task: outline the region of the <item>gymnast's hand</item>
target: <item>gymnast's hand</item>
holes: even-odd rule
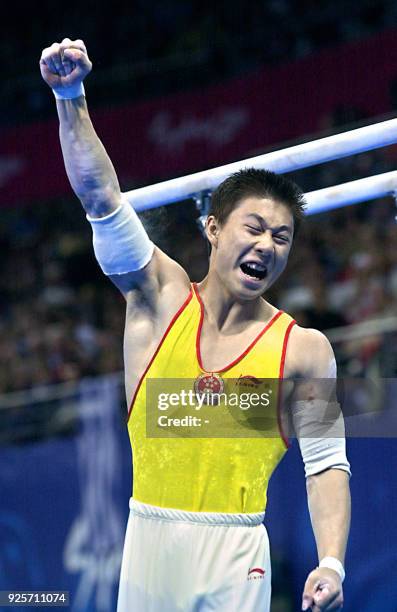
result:
[[[66,38],[60,43],[54,43],[49,47],[43,50],[40,60],[40,68],[41,74],[44,80],[52,89],[60,91],[77,87],[92,69],[92,64],[88,56],[84,42],[81,39],[73,40]]]
[[[312,612],[339,612],[343,606],[343,593],[341,580],[338,574],[334,570],[324,567],[317,568],[310,573],[306,581],[303,594],[302,610],[312,610]]]

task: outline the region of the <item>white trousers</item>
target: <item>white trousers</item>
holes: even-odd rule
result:
[[[271,592],[271,569],[268,536],[263,522],[264,514],[244,514],[198,513],[155,507],[130,499],[130,511],[125,540],[120,580],[117,612],[269,612]]]

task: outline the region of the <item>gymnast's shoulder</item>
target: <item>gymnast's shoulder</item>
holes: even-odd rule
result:
[[[336,376],[336,365],[334,352],[330,343],[325,334],[316,329],[302,327],[295,323],[291,329],[288,341],[286,355],[286,369],[288,368],[289,373],[298,376],[317,378],[332,378]]]

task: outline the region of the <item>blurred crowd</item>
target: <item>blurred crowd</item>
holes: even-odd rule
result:
[[[377,319],[384,319],[395,316],[397,312],[397,244],[396,205],[394,198],[389,197],[366,203],[344,207],[338,210],[309,217],[292,255],[285,281],[281,279],[280,286],[275,296],[276,303],[293,315],[302,326],[315,328],[324,331]],[[362,339],[349,339],[344,332],[331,336],[339,367],[340,373],[346,376],[362,376],[371,372],[378,377],[396,376],[397,362],[396,352],[391,349],[397,337],[397,329],[394,335],[377,332]],[[298,172],[292,175],[305,192],[366,177],[397,169],[397,148],[392,146]]]
[[[1,280],[0,349],[0,392],[16,390],[33,386],[79,379],[80,377],[120,370],[122,366],[123,298],[109,286],[102,287],[100,275],[90,254],[90,235],[78,229],[70,233],[55,229],[56,213],[54,208],[52,219],[39,219],[32,210],[10,214],[8,233],[3,226],[2,247],[6,242],[7,255]],[[70,202],[77,217],[76,203]]]
[[[3,254],[3,270],[0,279],[0,393],[43,384],[63,382],[122,369],[122,343],[125,309],[124,299],[110,281],[103,276],[92,254],[91,232],[78,201],[74,198],[33,207],[4,210],[0,233],[0,247]],[[397,313],[397,228],[395,222],[396,208],[392,197],[380,200],[307,218],[293,248],[287,270],[267,296],[270,301],[295,316],[299,324],[325,330]],[[193,280],[200,280],[206,273],[208,259],[207,248],[196,219],[198,213],[191,201],[145,213],[144,222],[156,242],[187,269]],[[351,159],[332,163],[298,172],[293,177],[305,191],[386,170],[395,169],[397,152],[393,146],[381,151],[366,153]],[[384,340],[382,335],[375,335],[359,346],[351,342],[347,348],[357,363],[355,369],[350,361],[350,373],[357,374],[369,361]]]
[[[96,68],[90,78],[90,90],[94,105],[111,104],[188,88],[195,88],[269,64],[300,57],[326,46],[353,40],[396,25],[397,5],[391,0],[379,0],[375,3],[370,0],[338,0],[328,3],[311,0],[267,0],[248,4],[242,1],[209,3],[196,0],[160,2],[108,3],[100,1],[95,5],[95,16],[91,4],[56,7],[44,0],[38,14],[34,4],[24,6],[24,19],[20,19],[20,6],[9,5],[7,20],[3,21],[0,39],[0,53],[3,60],[3,84],[0,102],[0,120],[3,124],[15,121],[24,121],[53,115],[52,101],[40,79],[37,64],[42,49],[55,41],[61,41],[64,37],[83,38]]]
[[[96,79],[105,76],[102,99],[100,81],[93,82],[93,102],[118,103],[124,85],[128,99],[200,85],[200,78],[207,83],[270,63],[298,57],[321,47],[364,36],[396,24],[397,8],[391,0],[323,3],[312,0],[278,0],[248,4],[241,1],[212,5],[197,1],[144,3],[140,0],[133,5],[99,3],[94,14],[62,5],[55,10],[45,1],[37,18],[35,7],[26,8],[25,20],[20,20],[19,9],[10,6],[10,15],[0,40],[4,71],[4,88],[0,99],[2,123],[53,115],[53,101],[38,75],[37,60],[42,47],[67,35],[84,38],[94,62],[99,66]],[[123,298],[100,271],[92,253],[90,229],[77,200],[73,199],[2,211],[0,246],[3,258],[0,280],[0,393],[51,383],[56,383],[122,369],[122,340],[125,308]],[[291,313],[301,325],[326,330],[395,313],[397,284],[397,239],[394,200],[389,198],[369,204],[348,207],[331,213],[308,218],[292,252],[288,269],[267,296],[271,302]],[[148,213],[144,219],[155,241],[186,268],[193,280],[201,280],[207,271],[208,251],[197,222],[198,213],[191,201]],[[397,157],[395,146],[297,172],[291,176],[307,191],[395,169]],[[378,352],[386,336],[376,335],[361,344],[345,343],[340,360],[350,374],[360,374]],[[319,127],[326,131],[339,131],[363,119],[359,109],[342,106]],[[199,75],[191,62],[196,61],[202,71]],[[184,233],[174,234],[182,226]]]

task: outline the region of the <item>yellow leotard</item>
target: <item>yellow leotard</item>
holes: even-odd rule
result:
[[[252,391],[251,380],[258,386],[258,379],[282,379],[285,355],[289,333],[295,322],[288,314],[278,311],[255,339],[238,358],[217,373],[207,373],[202,367],[200,353],[200,335],[204,314],[204,309],[197,287],[193,284],[190,294],[172,320],[140,381],[131,405],[128,425],[133,457],[133,497],[138,501],[157,506],[199,512],[253,513],[265,511],[268,482],[274,470],[286,451],[286,443],[281,432],[277,427],[278,413],[276,396],[266,409],[266,418],[276,423],[276,428],[270,436],[255,432],[255,421],[248,437],[235,436],[223,438],[219,431],[216,436],[204,437],[191,437],[180,435],[159,438],[148,436],[147,392],[152,379],[185,379],[196,383],[204,376],[214,374],[214,379],[227,382],[231,378],[238,391]],[[250,427],[250,420],[244,422],[244,427]],[[152,414],[156,414],[157,407],[152,407]]]

